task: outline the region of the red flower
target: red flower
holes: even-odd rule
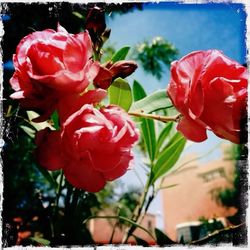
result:
[[[176,108],[183,116],[179,122],[177,128],[187,138],[193,141],[198,142],[204,141],[207,137],[206,133],[206,129],[211,130],[218,136],[236,143],[240,143],[241,121],[246,115],[248,75],[247,69],[224,55],[220,51],[214,50],[207,51],[197,51],[189,54],[178,61],[173,62],[171,66],[171,79],[168,87],[167,92],[173,103]]]
[[[57,102],[58,98],[67,94],[78,93],[82,92],[95,77],[99,69],[98,64],[92,61],[92,44],[88,32],[84,32],[74,35],[70,34],[62,27],[58,25],[57,32],[53,30],[49,29],[32,33],[22,39],[17,47],[16,52],[13,57],[15,72],[10,81],[11,86],[16,91],[10,96],[14,99],[19,99],[23,107],[37,110],[48,116],[53,110]]]
[[[125,174],[133,158],[131,151],[132,146],[138,139],[138,133],[135,125],[130,118],[127,113],[120,108],[115,106],[109,106],[98,110],[91,105],[87,104],[71,115],[66,121],[63,126],[62,131],[55,131],[43,130],[38,133],[36,138],[37,150],[37,157],[40,164],[49,170],[63,169],[66,179],[74,186],[90,192],[96,192],[102,189],[105,185],[107,181],[111,181]]]

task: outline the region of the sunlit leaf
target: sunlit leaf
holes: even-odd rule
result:
[[[114,63],[118,61],[123,60],[125,59],[130,49],[130,47],[128,46],[126,46],[122,48],[118,51],[112,56],[111,61]]]
[[[22,125],[20,125],[20,128],[27,134],[32,138],[36,137],[35,136],[35,132],[37,132],[33,129],[29,127]]]
[[[55,130],[55,129],[50,123],[46,121],[37,123],[32,121],[34,119],[40,116],[37,113],[33,111],[27,111],[27,114],[31,125],[38,131],[39,131],[47,127],[51,129],[51,130]]]
[[[130,111],[136,111],[141,110],[146,113],[150,113],[155,111],[172,107],[172,103],[171,101],[167,96],[165,88],[164,90],[159,90],[144,98],[133,103],[130,109]]]
[[[128,111],[131,105],[132,101],[132,96],[131,89],[127,81],[121,78],[117,78],[108,89],[110,104],[114,104],[119,106],[123,108],[124,110]]]
[[[142,118],[141,127],[143,135],[144,140],[146,145],[147,151],[149,155],[151,162],[153,162],[155,154],[156,142],[155,130],[154,121],[152,120]]]
[[[155,233],[157,241],[157,245],[162,246],[169,245],[178,244],[172,240],[165,234],[160,230],[157,228],[155,228]]]
[[[155,154],[156,140],[155,130],[154,121],[152,120],[141,118],[140,117],[141,123],[141,128],[146,148],[151,162],[153,162]],[[133,92],[134,100],[139,100],[146,97],[146,93],[142,86],[141,86],[139,82],[135,81],[134,80],[133,88]]]
[[[156,158],[161,148],[164,143],[164,142],[168,136],[173,126],[173,122],[168,122],[164,128],[162,130],[158,138],[156,146]]]
[[[184,148],[186,141],[186,140],[181,134],[177,132],[173,138],[160,154],[156,163],[153,167],[151,173],[151,178],[150,182],[153,183],[160,177],[166,174],[175,164],[179,158]]]
[[[49,246],[50,245],[50,241],[46,239],[38,237],[30,237],[29,239],[38,243],[44,246]]]
[[[80,19],[84,19],[83,20],[85,19],[83,15],[78,12],[74,11],[73,10],[72,14]]]
[[[145,91],[142,86],[138,81],[134,80],[133,87],[133,93],[134,101],[137,101],[142,99],[146,97],[147,95]]]

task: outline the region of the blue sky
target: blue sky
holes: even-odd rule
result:
[[[217,49],[222,50],[225,54],[241,63],[245,63],[246,57],[245,32],[245,23],[246,15],[243,5],[234,3],[214,4],[211,3],[205,4],[153,3],[149,3],[144,6],[144,11],[136,10],[133,12],[123,15],[117,15],[113,18],[108,18],[107,25],[112,30],[110,40],[116,49],[128,45],[132,47],[145,40],[152,40],[155,36],[160,36],[166,39],[174,45],[179,51],[178,59],[192,51],[198,50]],[[158,89],[166,88],[169,80],[169,70],[167,69],[163,78],[159,81],[139,68],[129,79],[131,83],[135,78],[144,86],[148,93],[150,93]],[[203,154],[222,141],[211,133],[209,133],[209,139],[202,143],[194,143],[187,152],[195,152],[199,154]],[[139,185],[139,181],[137,180],[133,171],[129,171],[121,180],[132,185]],[[161,211],[161,200],[159,196],[150,207],[150,212]],[[208,161],[217,158],[222,154],[217,150],[202,161]],[[143,177],[143,172],[138,166],[137,170]],[[158,222],[159,227],[163,226],[161,218]]]
[[[157,36],[161,36],[173,44],[179,51],[179,58],[192,51],[197,50],[217,49],[221,50],[228,56],[242,63],[245,63],[245,39],[244,35],[245,23],[245,14],[243,5],[239,4],[197,4],[155,3],[146,4],[143,11],[136,10],[133,12],[120,16],[116,15],[113,19],[109,18],[107,24],[112,30],[110,39],[117,49],[126,45],[133,46],[145,40],[150,40]],[[139,68],[132,78],[139,80],[149,92],[157,89],[166,87],[169,77],[169,73],[166,69],[166,74],[160,82],[150,75],[146,74]]]

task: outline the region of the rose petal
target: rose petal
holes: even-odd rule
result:
[[[29,48],[33,43],[34,41],[41,40],[46,40],[50,38],[55,32],[54,30],[48,29],[47,30],[39,31],[32,33],[26,36],[22,39],[18,45],[16,50],[16,54],[18,55],[17,59],[19,64],[23,64],[26,60],[26,53]]]
[[[66,69],[74,73],[79,71],[83,70],[84,66],[88,59],[86,53],[83,49],[80,42],[76,39],[75,39],[71,36],[69,36],[67,40],[65,49],[63,55],[63,59]]]
[[[35,152],[37,160],[41,166],[45,167],[47,169],[52,171],[60,169],[64,167],[64,162],[62,158],[60,147],[60,140],[61,140],[59,131],[52,131],[47,128],[46,129],[39,131],[36,135],[35,142],[37,146],[37,148]]]
[[[97,171],[92,167],[92,163],[89,157],[88,152],[86,152],[83,160],[75,162],[70,160],[66,168],[65,166],[64,172],[66,179],[74,186],[89,192],[97,192],[99,191],[105,186],[106,182],[102,174]]]
[[[188,139],[195,142],[201,142],[207,139],[206,129],[199,125],[198,123],[191,119],[187,117],[182,117],[177,126],[177,130],[179,131]]]
[[[103,174],[105,178],[107,181],[111,181],[120,177],[126,173],[131,163],[132,158],[133,160],[133,156],[132,154],[129,149],[129,151],[123,152],[122,156],[118,165],[117,164],[115,168],[111,169],[113,170],[103,172]]]

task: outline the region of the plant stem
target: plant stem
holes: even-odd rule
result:
[[[59,184],[57,188],[57,192],[55,206],[58,210],[58,208],[60,195],[61,195],[62,188],[62,184],[64,175],[63,176],[63,171],[61,170],[59,182]]]
[[[163,122],[168,122],[172,121],[174,122],[178,122],[179,120],[182,116],[183,115],[179,114],[175,116],[165,116],[153,114],[142,113],[144,112],[140,110],[141,111],[134,111],[128,112],[129,115],[142,118],[151,119],[157,120]]]
[[[189,244],[203,244],[208,243],[208,241],[214,238],[219,235],[223,235],[221,234],[226,233],[235,232],[233,231],[243,226],[245,226],[245,222],[242,223],[238,225],[232,226],[231,226],[221,229],[217,230],[212,233],[209,234],[203,238],[201,238],[201,239],[189,242]]]
[[[119,224],[118,221],[116,221],[114,226],[113,227],[111,235],[109,242],[109,244],[112,244],[113,239],[115,232],[116,228]]]
[[[149,181],[150,177],[147,182],[143,193],[140,200],[139,204],[137,206],[134,211],[135,211],[133,215],[131,220],[135,222],[136,223],[141,215],[142,210],[145,203],[146,199],[149,189],[150,185]],[[128,239],[132,234],[136,228],[136,226],[135,225],[131,225],[131,226],[127,231],[123,239],[123,244],[126,244],[128,240]]]
[[[95,218],[104,219],[119,219],[127,222],[135,226],[135,228],[137,227],[143,230],[144,231],[155,240],[155,238],[153,234],[148,230],[140,225],[135,223],[135,222],[122,216],[92,216],[88,217],[85,221],[84,219],[83,224],[87,223],[90,219],[97,219]]]
[[[62,188],[62,184],[64,175],[63,176],[63,171],[61,170],[59,183],[57,188],[55,200],[54,209],[53,208],[52,223],[51,225],[52,237],[56,236],[55,235],[55,230],[54,225],[58,211],[59,199],[61,195]]]

